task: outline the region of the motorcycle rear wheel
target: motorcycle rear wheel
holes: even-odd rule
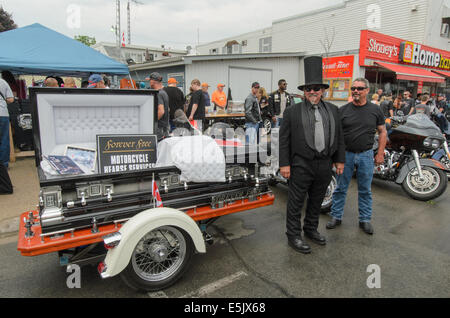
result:
[[[422,168],[424,179],[420,180],[417,169],[415,168],[410,171],[403,182],[402,185],[403,190],[412,198],[416,200],[424,201],[428,201],[434,199],[438,197],[444,193],[447,187],[448,182],[446,173],[442,170],[427,166]]]

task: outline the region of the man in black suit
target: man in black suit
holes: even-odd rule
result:
[[[338,107],[322,100],[323,92],[330,87],[322,82],[322,57],[310,57],[305,59],[305,75],[306,83],[297,88],[305,92],[305,100],[301,103],[288,107],[284,113],[284,118],[280,130],[279,152],[280,170],[282,176],[289,179],[289,191],[287,207],[287,229],[288,243],[292,248],[301,253],[310,253],[311,249],[302,237],[301,212],[306,195],[308,197],[303,229],[305,236],[320,245],[326,245],[326,239],[317,231],[321,206],[328,186],[332,177],[332,168],[336,166],[337,174],[342,174],[345,161],[345,150],[344,137],[338,112]]]

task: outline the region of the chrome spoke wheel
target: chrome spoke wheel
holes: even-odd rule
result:
[[[426,167],[422,167],[423,178],[420,178],[419,174],[416,168],[410,171],[406,179],[408,187],[414,192],[418,194],[424,195],[433,193],[438,188],[441,181],[440,176],[437,170],[432,168]]]
[[[136,274],[143,280],[151,282],[158,282],[169,278],[177,272],[182,265],[186,255],[186,240],[182,233],[174,227],[167,226],[153,230],[142,237],[133,251],[131,263]]]

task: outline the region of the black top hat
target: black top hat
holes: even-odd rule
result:
[[[303,91],[305,86],[314,85],[322,85],[325,89],[329,88],[329,85],[323,83],[323,70],[322,57],[318,56],[312,56],[304,59],[305,80],[305,84],[298,86],[298,89]]]

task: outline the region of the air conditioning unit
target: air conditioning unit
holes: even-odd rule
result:
[[[450,25],[446,23],[443,23],[441,27],[441,36],[445,37],[449,37],[450,33]]]

